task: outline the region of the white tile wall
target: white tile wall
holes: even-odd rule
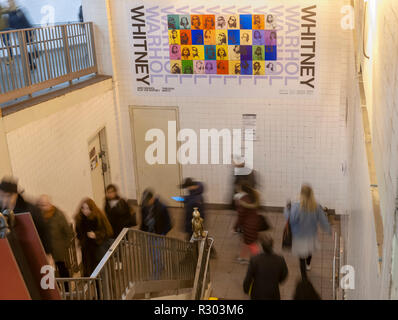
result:
[[[372,79],[366,79],[368,83],[372,83],[371,88],[367,87],[368,104],[372,110],[372,135],[378,183],[380,194],[380,202],[384,227],[384,266],[381,280],[384,291],[388,291],[390,278],[393,229],[395,216],[395,200],[398,195],[398,122],[398,36],[396,32],[398,24],[398,2],[385,0],[377,3],[375,14],[377,25],[370,38],[373,39],[373,49],[370,62],[366,61],[367,68],[371,70]],[[372,63],[371,69],[368,63]]]
[[[123,133],[122,145],[131,145],[130,125],[128,119],[128,109],[129,105],[178,106],[180,111],[180,127],[197,129],[202,128],[241,128],[241,114],[250,112],[257,113],[259,140],[255,145],[255,167],[261,178],[261,191],[264,205],[281,206],[285,204],[286,199],[295,197],[299,190],[300,184],[305,181],[312,183],[319,201],[326,206],[337,209],[340,214],[344,208],[345,194],[342,190],[343,176],[341,169],[342,159],[340,145],[343,134],[341,127],[342,116],[341,111],[341,79],[345,79],[345,69],[340,65],[341,57],[340,42],[343,32],[335,32],[339,27],[339,19],[341,4],[345,1],[322,3],[319,18],[321,22],[319,36],[321,43],[319,52],[320,96],[312,100],[291,100],[286,99],[268,100],[242,97],[241,99],[209,99],[205,97],[196,99],[177,97],[170,98],[138,97],[133,92],[133,77],[129,69],[129,21],[125,18],[126,10],[123,1],[112,2],[112,24],[116,40],[112,45],[115,52],[121,102],[121,117]],[[231,171],[228,166],[196,165],[183,167],[183,175],[203,180],[208,186],[207,201],[214,203],[225,203]],[[135,188],[132,183],[134,174],[132,153],[128,152],[125,156],[126,175],[129,179],[128,194],[135,199]]]
[[[359,92],[359,87],[354,70],[354,59],[353,46],[351,43],[350,47],[351,55],[348,59],[350,73],[347,78],[352,80],[347,87],[349,96],[348,102],[349,104],[347,122],[347,136],[346,143],[349,156],[347,166],[347,174],[349,178],[348,192],[349,198],[346,205],[347,212],[349,213],[349,218],[343,220],[342,229],[345,245],[346,264],[353,266],[355,271],[355,290],[346,290],[348,299],[378,299],[386,296],[382,289],[382,285],[378,269],[378,252],[376,242],[376,237],[371,194],[370,189],[370,181],[366,151],[365,146],[365,140]]]
[[[392,241],[394,221],[395,199],[397,195],[398,169],[398,135],[397,131],[398,121],[398,96],[397,92],[398,78],[398,37],[395,31],[398,24],[398,5],[396,1],[385,0],[379,1],[375,7],[376,27],[371,28],[370,33],[367,37],[368,41],[372,41],[373,50],[369,52],[371,60],[363,59],[362,64],[367,102],[372,132],[372,140],[380,198],[381,213],[383,217],[384,235],[382,269],[379,274],[377,263],[378,257],[374,227],[374,220],[368,185],[370,184],[364,145],[364,137],[360,107],[358,88],[352,85],[356,80],[355,74],[349,75],[347,91],[349,95],[350,102],[347,137],[348,154],[351,154],[348,167],[350,183],[349,221],[348,225],[344,226],[347,239],[347,262],[355,267],[356,275],[356,289],[348,292],[348,298],[353,299],[388,299],[391,274],[391,265]],[[372,12],[369,12],[368,23],[371,19]],[[354,65],[351,58],[348,65]]]
[[[80,103],[64,110],[10,132],[7,136],[12,164],[13,174],[19,178],[20,186],[25,189],[28,195],[35,197],[43,193],[48,194],[53,197],[54,203],[67,213],[70,219],[75,213],[80,200],[84,197],[88,196],[92,197],[92,191],[88,151],[88,142],[91,137],[102,128],[106,127],[108,146],[109,150],[112,181],[119,185],[121,175],[119,163],[117,135],[115,125],[114,101],[113,90],[99,92],[93,97],[86,97],[84,88],[78,92],[81,96]],[[57,104],[57,98],[52,103]],[[40,104],[34,107],[40,109]]]

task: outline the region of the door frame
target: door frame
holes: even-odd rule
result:
[[[112,183],[112,178],[110,168],[111,167],[110,163],[109,152],[109,148],[107,134],[106,125],[104,124],[97,129],[94,134],[90,135],[88,139],[87,140],[87,146],[98,136],[100,143],[100,148],[101,146],[101,137],[100,133],[103,131],[104,132],[105,142],[106,145],[108,150],[107,151],[108,155],[107,156],[108,167],[109,177],[110,183]],[[106,184],[104,174],[101,167],[101,169],[104,186],[104,193],[106,189]],[[99,158],[99,162],[100,160],[102,166],[102,160],[103,159]],[[90,181],[91,179],[91,170],[90,172]],[[89,160],[89,168],[90,166],[90,158]],[[91,180],[91,185],[93,190],[92,182]]]
[[[178,106],[149,106],[137,105],[139,106],[129,105],[129,111],[130,125],[132,137],[131,142],[132,140],[132,147],[134,167],[134,172],[136,188],[136,198],[139,206],[140,205],[142,192],[138,177],[137,156],[136,146],[135,139],[135,130],[133,124],[134,123],[133,114],[135,109],[141,109],[164,110],[174,110],[176,117],[176,126],[177,136],[180,129],[179,110]],[[180,163],[177,158],[176,164],[178,167],[178,175],[179,181],[182,181],[182,168]],[[177,139],[176,144],[176,150],[178,150],[180,145],[179,141]],[[183,193],[180,189],[179,197]],[[167,154],[166,160],[168,156],[168,149]],[[175,207],[182,207],[181,203],[180,206]]]

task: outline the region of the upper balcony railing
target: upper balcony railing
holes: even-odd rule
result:
[[[62,25],[58,25],[36,28],[0,32],[0,104],[15,99],[58,85],[90,74],[97,73],[97,65],[93,30],[93,26],[91,22]]]

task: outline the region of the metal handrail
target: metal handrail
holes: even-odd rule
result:
[[[337,232],[335,232],[334,235],[335,244],[334,245],[333,265],[332,276],[332,284],[333,296],[333,300],[336,300],[336,264],[337,256],[336,258],[337,250]]]
[[[208,280],[210,280],[209,273],[209,269],[210,264],[209,264],[211,252],[212,247],[214,242],[214,238],[208,237],[208,232],[206,231],[203,239],[197,241],[198,243],[198,247],[199,251],[194,284],[192,292],[192,299],[197,300],[202,300],[204,297],[204,291],[208,284]]]
[[[37,28],[22,29],[0,32],[0,103],[10,101],[57,85],[66,82],[71,81],[80,77],[98,72],[94,40],[93,26],[91,22],[60,25],[54,25]]]
[[[197,257],[194,252],[194,245],[189,242],[136,230],[124,228],[89,278],[75,278],[69,283],[69,279],[57,279],[61,292],[61,296],[65,299],[78,296],[82,298],[113,300],[128,299],[132,298],[136,293],[140,293],[140,288],[146,292],[157,291],[164,291],[172,288],[176,289],[193,287]],[[84,283],[90,279],[95,280],[97,292],[94,296],[89,294],[83,295],[84,287],[79,281]],[[68,283],[69,291],[65,287],[65,283]],[[80,291],[76,292],[77,287]]]
[[[79,278],[58,278],[56,279],[58,287],[61,293],[62,300],[102,300],[103,298],[102,282],[100,278],[81,277]]]
[[[204,297],[205,288],[207,287],[208,281],[206,280],[210,279],[208,276],[209,272],[209,268],[210,264],[209,265],[212,247],[214,242],[214,238],[210,237],[208,239],[210,242],[208,249],[206,261],[205,266],[204,274],[204,278],[202,282],[202,288],[201,292],[200,299],[203,299]]]
[[[67,267],[71,274],[77,273],[78,272],[82,270],[81,265],[78,260],[77,253],[77,247],[76,245],[77,237],[75,234],[74,236],[70,242],[69,246],[68,246],[65,259]]]

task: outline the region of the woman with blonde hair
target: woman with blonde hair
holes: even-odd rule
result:
[[[316,202],[313,191],[311,186],[307,184],[303,184],[301,188],[300,198],[300,202],[292,204],[288,203],[284,211],[284,214],[290,225],[292,236],[292,254],[298,256],[300,261],[300,269],[302,278],[306,280],[306,272],[311,269],[310,265],[313,253],[317,246],[317,235],[318,225],[319,223],[322,229],[330,233],[331,231],[326,215],[321,206]]]
[[[81,247],[84,277],[89,277],[103,257],[111,244],[110,242],[113,235],[113,230],[104,212],[99,209],[93,200],[89,198],[86,198],[82,200],[75,218],[76,233]]]

